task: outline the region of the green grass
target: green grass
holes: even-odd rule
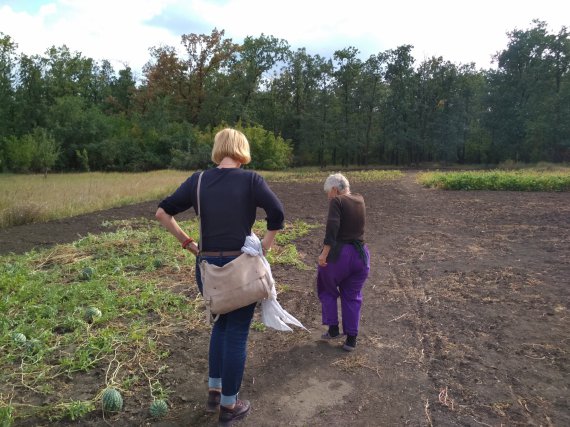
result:
[[[160,380],[169,363],[170,347],[165,344],[162,338],[182,329],[206,330],[203,313],[203,303],[193,282],[195,258],[186,251],[182,251],[178,242],[156,222],[141,219],[109,223],[120,228],[115,232],[88,236],[73,243],[19,255],[0,256],[0,382],[0,425],[8,426],[15,422],[24,423],[33,417],[48,421],[64,419],[76,420],[100,407],[100,395],[107,386],[118,388],[126,399],[136,394],[136,399],[151,402],[156,398],[167,399],[171,392]],[[293,240],[307,233],[312,227],[302,222],[288,223],[272,255],[274,264],[285,263],[304,266],[300,259],[294,260],[292,254],[297,252]],[[85,375],[93,385],[91,398],[76,399],[72,384],[81,383]],[[198,226],[196,220],[179,223],[191,236],[198,238]],[[97,307],[103,315],[88,323],[84,312],[89,307]],[[27,338],[24,343],[14,339],[14,333],[23,333]],[[262,237],[264,222],[257,222],[255,228]],[[91,274],[83,274],[88,267]]]
[[[486,190],[531,191],[570,191],[570,169],[565,169],[552,171],[544,170],[523,169],[525,170],[508,171],[494,170],[496,171],[443,172],[426,172],[418,175],[418,182],[424,186],[449,190]]]

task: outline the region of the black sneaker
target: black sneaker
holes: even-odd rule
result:
[[[206,405],[206,412],[211,413],[217,412],[219,408],[220,404],[221,392],[213,390],[212,390],[208,392],[208,397]]]
[[[347,336],[346,341],[342,348],[346,351],[348,351],[350,352],[355,350],[356,346],[356,336],[348,335]]]
[[[327,332],[321,335],[321,339],[324,340],[331,340],[339,338],[341,338],[345,335],[339,332],[339,328],[338,325],[330,325]]]
[[[244,418],[249,413],[250,409],[250,402],[246,400],[240,400],[238,399],[235,404],[234,408],[230,409],[220,405],[219,421],[218,426],[221,427],[231,426],[233,422]]]

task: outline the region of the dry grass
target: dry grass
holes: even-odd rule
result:
[[[140,202],[161,199],[175,190],[193,172],[185,171],[162,170],[142,173],[104,173],[100,172],[88,173],[50,174],[45,179],[43,175],[26,175],[0,174],[0,228],[36,222],[43,222]],[[312,169],[301,169],[278,172],[260,172],[268,181],[305,182],[322,182],[329,173]],[[355,182],[382,181],[399,178],[402,174],[398,171],[369,170],[346,172],[347,177]]]
[[[105,209],[145,201],[159,199],[170,193],[188,177],[189,172],[164,170],[144,173],[99,173],[50,174],[46,179],[41,175],[0,175],[0,228],[34,222],[41,222]]]

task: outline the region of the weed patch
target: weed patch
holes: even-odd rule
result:
[[[140,220],[118,221],[106,224],[118,228],[115,232],[87,236],[71,244],[57,246],[50,249],[0,257],[0,312],[5,313],[0,319],[0,420],[3,426],[28,419],[55,420],[77,420],[101,406],[101,397],[104,390],[111,387],[119,391],[126,399],[135,394],[143,400],[167,399],[171,391],[160,380],[168,366],[169,348],[163,345],[163,338],[181,330],[204,329],[202,303],[195,286],[188,286],[194,271],[194,258],[189,252],[181,251],[178,242],[155,222]],[[299,221],[288,224],[280,235],[278,247],[271,254],[275,263],[286,263],[303,267],[292,241],[308,232],[312,226]],[[77,399],[69,380],[78,376],[89,379],[91,397]],[[199,237],[197,220],[181,222],[181,226],[195,238]],[[259,235],[263,235],[265,223],[260,221],[254,226]],[[255,330],[264,331],[264,324],[253,324]],[[93,374],[102,371],[106,374],[100,377]]]
[[[570,169],[556,171],[538,170],[496,171],[445,172],[429,172],[423,173],[418,176],[418,182],[427,187],[431,187],[449,190],[486,190],[531,191],[570,191]]]

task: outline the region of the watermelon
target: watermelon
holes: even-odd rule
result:
[[[168,407],[166,401],[164,400],[158,399],[160,400],[154,400],[150,406],[149,411],[150,415],[155,418],[160,418],[164,417],[167,413],[168,411]]]
[[[12,338],[18,345],[22,345],[26,343],[27,339],[25,335],[24,334],[15,332],[15,333],[12,334]]]
[[[93,277],[94,271],[94,269],[90,267],[86,267],[81,271],[80,276],[80,278],[83,280],[89,280]]]
[[[122,408],[123,404],[123,400],[121,395],[119,391],[111,387],[105,389],[102,396],[102,407],[105,412],[119,412]]]
[[[102,315],[101,311],[98,308],[94,307],[89,307],[85,310],[84,317],[84,318],[86,322],[91,323],[96,319],[101,317]]]

